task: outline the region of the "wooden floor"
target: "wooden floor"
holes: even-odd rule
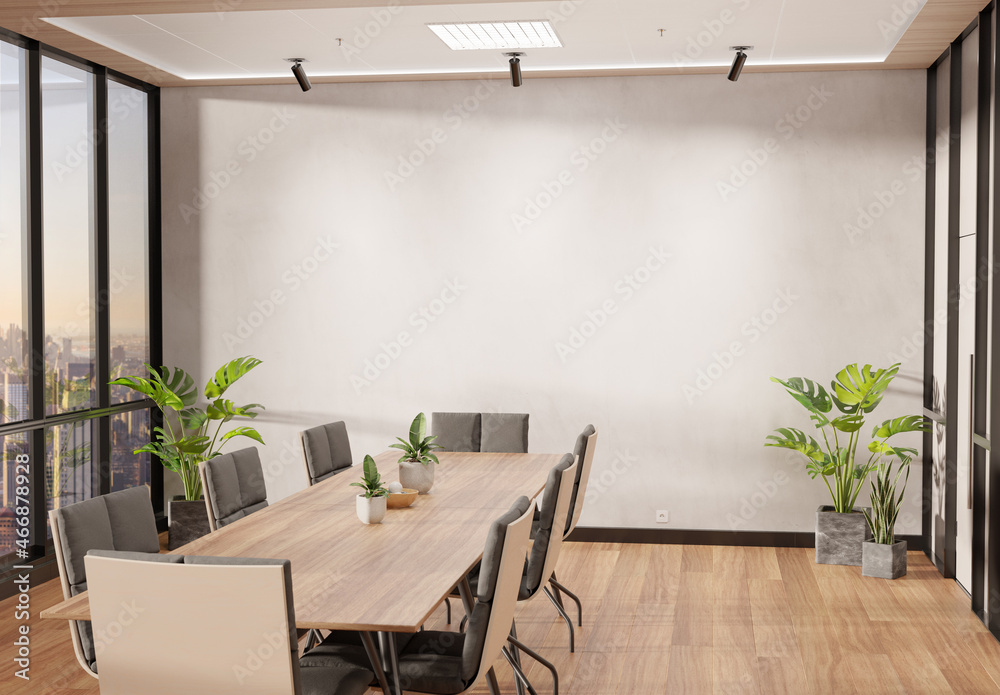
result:
[[[577,630],[577,654],[569,654],[567,629],[544,597],[520,607],[517,621],[520,638],[557,664],[562,679],[560,692],[569,695],[791,693],[871,694],[875,693],[1000,694],[1000,646],[970,612],[968,598],[952,580],[943,580],[922,553],[910,553],[908,577],[894,581],[861,578],[860,568],[814,565],[811,550],[793,549],[567,543],[557,574],[584,599],[584,627]],[[32,623],[32,679],[29,685],[13,677],[11,661],[13,603],[11,599],[0,604],[3,619],[0,693],[56,694],[98,693],[97,682],[80,670],[73,656],[67,625],[37,620]],[[58,582],[49,582],[32,590],[32,613],[59,600]],[[528,673],[540,694],[552,691],[547,672],[535,666]],[[514,692],[511,670],[503,663],[497,666],[503,692]],[[444,610],[435,615],[436,627],[444,627]]]

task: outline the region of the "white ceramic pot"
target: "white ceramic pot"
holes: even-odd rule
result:
[[[365,524],[380,524],[386,514],[387,506],[387,498],[384,496],[379,496],[367,498],[362,494],[356,497],[356,507],[358,518]]]
[[[399,481],[404,488],[416,489],[421,494],[428,493],[433,486],[436,463],[423,464],[418,462],[412,462],[404,461],[399,463]]]

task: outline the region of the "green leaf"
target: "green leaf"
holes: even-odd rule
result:
[[[859,414],[848,414],[837,417],[829,423],[836,429],[841,432],[850,433],[858,431],[864,424],[864,417]]]
[[[898,372],[900,365],[896,363],[887,369],[874,369],[869,363],[859,368],[857,364],[850,364],[840,371],[831,383],[835,405],[843,412],[851,414],[860,410],[866,413],[871,412],[881,401],[887,388]]]
[[[250,427],[238,427],[221,436],[221,441],[224,442],[236,437],[246,437],[255,440],[264,446],[265,443],[260,434],[254,429]]]
[[[872,436],[879,438],[886,439],[900,433],[917,432],[926,432],[930,431],[930,424],[924,416],[920,415],[909,415],[887,420],[873,429]]]
[[[219,369],[205,387],[205,398],[216,399],[223,395],[234,383],[263,362],[256,358],[246,356],[233,359]]]
[[[264,407],[259,404],[250,404],[243,406],[237,406],[230,400],[221,398],[216,400],[207,407],[207,417],[212,420],[221,420],[224,422],[228,422],[236,418],[247,418],[252,419],[257,417],[258,413],[254,412],[254,409]]]
[[[771,381],[782,385],[793,398],[815,415],[821,415],[828,412],[832,409],[832,401],[828,393],[823,386],[811,380],[800,377],[793,377],[787,380],[771,377]]]
[[[822,450],[814,438],[806,435],[800,430],[792,428],[778,428],[775,434],[769,435],[766,439],[773,441],[765,443],[765,446],[770,446],[789,449],[800,452],[810,459],[823,464],[828,457]]]
[[[409,439],[410,443],[414,449],[419,449],[425,437],[426,427],[426,418],[423,411],[416,416],[411,424],[409,432]]]
[[[181,424],[185,430],[192,431],[196,431],[200,430],[208,420],[208,416],[204,409],[198,408],[188,408],[179,412],[179,416]]]
[[[374,460],[370,455],[366,455],[363,462],[363,468],[364,476],[369,479],[372,479],[378,476],[377,466]]]

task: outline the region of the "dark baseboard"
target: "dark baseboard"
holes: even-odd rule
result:
[[[578,542],[630,543],[692,545],[769,547],[811,548],[815,546],[815,535],[811,532],[753,531],[683,529],[577,527],[567,540]],[[922,551],[924,547],[922,535],[900,535],[896,539],[907,541],[908,550]]]

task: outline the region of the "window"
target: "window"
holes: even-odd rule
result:
[[[157,89],[0,30],[0,457],[0,587],[7,591],[10,566],[52,553],[47,511],[121,489],[148,484],[154,489],[153,508],[162,512],[162,469],[148,455],[132,453],[148,442],[155,422],[150,402],[125,389],[112,389],[107,383],[116,376],[143,373],[145,363],[160,363],[161,351],[155,317],[159,317],[158,250],[156,131]],[[28,486],[16,481],[18,459],[29,461]],[[27,554],[16,542],[26,525],[30,529]],[[19,500],[26,492],[30,506]]]
[[[43,56],[41,77],[42,95],[43,209],[45,332],[45,407],[47,415],[96,407],[95,338],[95,310],[93,273],[94,225],[94,165],[92,147],[94,89],[92,73]]]
[[[25,138],[25,64],[24,49],[0,41],[0,424],[28,419],[28,390],[30,385],[25,372],[27,357],[27,293],[24,286],[27,279],[24,269],[26,229],[25,198],[26,153]]]
[[[148,98],[145,92],[114,81],[108,83],[108,173],[109,195],[109,276],[108,301],[110,312],[110,368],[112,377],[145,374],[144,364],[149,362],[148,230],[149,205],[148,200],[149,175],[147,118]],[[124,387],[114,386],[111,390],[111,404],[140,399],[139,394]]]

